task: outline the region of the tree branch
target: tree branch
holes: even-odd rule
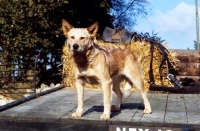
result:
[[[116,19],[117,19],[121,18],[124,13],[125,15],[125,12],[129,10],[130,7],[134,4],[136,0],[133,0],[127,8],[122,12],[121,13]]]

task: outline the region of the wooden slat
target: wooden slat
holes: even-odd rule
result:
[[[177,76],[175,77],[179,80],[182,78],[190,78],[194,80],[195,81],[200,81],[200,76],[185,76],[181,75],[183,76]]]
[[[178,65],[178,69],[177,73],[178,75],[187,76],[200,76],[200,63],[179,63]]]
[[[200,51],[196,50],[170,50],[177,53],[178,54],[177,58],[181,61],[180,62],[178,65],[178,69],[177,74],[180,76],[191,78],[192,77],[196,77],[200,76]],[[200,78],[196,79],[194,79],[198,81],[199,79]]]
[[[200,51],[196,50],[172,50],[170,51],[177,52],[179,55],[184,56],[199,56],[200,58]]]
[[[200,56],[186,56],[180,55],[176,57],[180,60],[181,63],[193,62],[191,63],[200,63]]]
[[[181,63],[189,62],[196,63],[200,63],[200,51],[196,50],[170,50],[177,53],[178,54],[177,58],[179,59]]]

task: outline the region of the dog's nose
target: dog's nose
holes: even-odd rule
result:
[[[73,47],[74,50],[77,50],[79,46],[78,44],[74,44]]]

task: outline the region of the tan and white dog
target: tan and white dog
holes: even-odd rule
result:
[[[134,84],[140,92],[143,98],[145,107],[144,113],[149,114],[152,112],[151,107],[149,101],[147,97],[147,93],[144,89],[144,81],[141,69],[137,60],[130,50],[123,47],[119,47],[114,45],[108,48],[99,46],[93,42],[96,35],[98,28],[98,24],[97,22],[87,28],[75,28],[71,25],[64,19],[62,22],[62,29],[64,34],[67,39],[67,45],[74,60],[74,69],[73,69],[76,81],[75,84],[77,90],[78,102],[78,106],[76,112],[72,113],[72,117],[81,117],[83,112],[83,99],[84,85],[87,81],[92,84],[97,84],[97,83],[101,84],[103,91],[103,95],[104,111],[100,118],[105,120],[110,119],[110,111],[119,111],[122,100],[123,95],[120,89],[120,83],[124,80],[126,80],[125,88],[126,92],[130,91],[132,83]],[[117,95],[117,102],[115,106],[111,109],[112,89]]]

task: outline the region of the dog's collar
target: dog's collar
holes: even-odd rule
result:
[[[95,59],[99,52],[99,50],[95,50],[95,54],[88,60],[87,65],[88,65],[95,61]],[[93,46],[95,45],[91,46],[90,48],[95,48]]]
[[[87,63],[87,65],[88,65],[95,61],[95,59],[96,55],[92,57]]]

